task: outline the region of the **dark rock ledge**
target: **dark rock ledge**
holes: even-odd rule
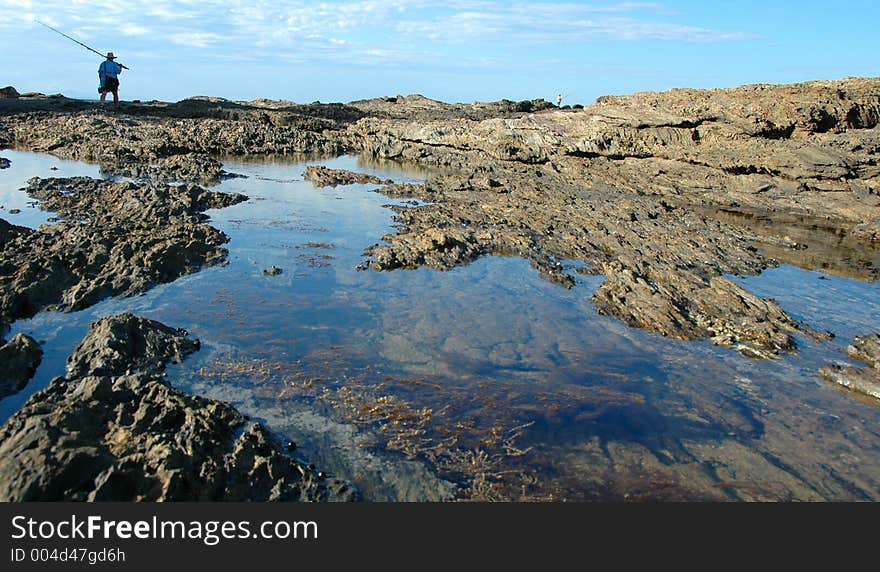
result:
[[[380,184],[384,183],[378,177],[362,173],[358,173],[342,169],[332,169],[322,166],[308,166],[303,175],[305,180],[311,181],[315,187],[320,187],[359,184]],[[391,184],[393,181],[386,181],[385,184]]]
[[[55,224],[32,229],[14,225],[0,219],[0,337],[7,332],[9,324],[18,319],[31,317],[41,310],[72,311],[83,309],[109,296],[131,296],[143,293],[158,284],[169,282],[205,267],[224,263],[227,251],[221,246],[229,240],[225,234],[207,224],[205,210],[233,205],[247,199],[244,195],[211,192],[195,185],[174,186],[161,183],[117,183],[81,177],[62,179],[31,179],[26,190],[31,197],[38,200],[42,209],[57,213],[63,220]]]
[[[199,343],[183,331],[125,313],[97,321],[68,360],[67,375],[54,378],[46,389],[37,393],[0,428],[0,501],[353,501],[359,497],[347,482],[324,477],[283,452],[273,436],[260,424],[247,422],[245,417],[228,404],[183,393],[168,386],[162,372],[168,360],[181,359],[199,348]]]
[[[7,343],[0,337],[0,399],[20,391],[32,377],[41,361],[43,352],[38,343],[29,336],[19,333]]]

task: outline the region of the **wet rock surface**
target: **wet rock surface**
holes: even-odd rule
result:
[[[8,158],[0,157],[0,169],[5,169],[10,167],[11,166],[11,162]]]
[[[793,227],[807,234],[817,221],[851,243],[853,252],[868,253],[846,263],[834,252],[817,252],[804,266],[839,269],[842,274],[873,281],[878,275],[875,227],[880,216],[877,165],[880,79],[857,79],[782,86],[757,85],[725,90],[683,90],[603,98],[581,111],[550,111],[511,118],[414,120],[403,115],[364,118],[346,132],[367,154],[447,168],[447,173],[429,178],[423,189],[407,188],[406,193],[433,204],[396,210],[400,230],[366,251],[369,266],[380,270],[426,266],[443,270],[487,254],[509,254],[528,258],[543,276],[568,287],[573,281],[561,271],[560,259],[575,259],[608,278],[594,297],[599,310],[632,325],[680,339],[708,338],[753,357],[769,357],[795,349],[795,331],[821,340],[829,337],[790,317],[772,300],[758,300],[725,276],[755,274],[777,263],[767,252],[802,252],[810,244],[789,239]],[[738,224],[755,217],[783,218],[786,228]],[[400,188],[389,187],[390,194],[400,197]]]
[[[0,337],[0,399],[17,392],[23,388],[34,374],[42,359],[42,350],[37,342],[32,338],[24,334],[18,333],[7,343]]]
[[[851,358],[864,362],[875,369],[880,370],[880,334],[875,333],[865,336],[856,336],[852,345],[848,346],[847,353]]]
[[[303,176],[305,180],[312,181],[315,187],[320,187],[359,184],[381,184],[382,182],[378,177],[371,175],[361,173],[357,173],[341,169],[332,169],[322,166],[308,166]]]
[[[66,311],[83,309],[108,296],[131,296],[204,267],[223,263],[227,252],[222,246],[228,239],[225,234],[206,224],[205,209],[225,207],[247,199],[242,195],[215,193],[194,185],[173,186],[161,183],[119,183],[79,177],[66,179],[31,179],[26,190],[44,209],[56,212],[65,220],[33,230],[1,222],[0,235],[4,239],[0,245],[0,326],[47,308]]]
[[[230,405],[185,394],[167,386],[160,372],[169,360],[179,360],[198,349],[198,342],[181,331],[125,313],[97,321],[68,360],[67,376],[54,378],[46,389],[32,396],[22,409],[0,427],[0,498],[5,501],[68,500],[97,501],[243,501],[356,500],[357,494],[347,483],[326,477],[283,453],[275,437],[259,424],[249,422]]]
[[[846,352],[849,357],[867,364],[869,367],[830,365],[820,368],[820,376],[825,380],[870,397],[880,400],[880,334],[873,333],[865,336],[856,336],[852,344],[847,347]]]

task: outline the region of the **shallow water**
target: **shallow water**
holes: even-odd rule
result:
[[[356,271],[364,249],[392,230],[392,211],[383,205],[402,203],[373,192],[376,184],[317,189],[301,179],[306,163],[224,161],[225,170],[249,176],[225,181],[217,189],[249,195],[250,201],[210,213],[213,225],[230,235],[228,266],[208,269],[134,298],[107,300],[81,313],[43,313],[12,326],[44,342],[45,361],[27,389],[0,402],[3,420],[52,377],[63,373],[64,361],[94,319],[126,310],[188,330],[202,341],[202,350],[169,372],[172,383],[188,391],[228,401],[298,445],[296,455],[338,476],[353,480],[370,500],[437,500],[445,498],[569,500],[611,499],[834,500],[876,499],[880,494],[880,409],[823,383],[817,375],[818,366],[845,359],[843,349],[853,335],[871,332],[880,321],[880,286],[785,266],[737,281],[757,295],[776,298],[790,314],[838,337],[821,345],[801,337],[798,355],[760,363],[708,342],[679,342],[631,328],[596,313],[589,297],[603,278],[580,275],[571,291],[548,283],[525,260],[493,257],[450,271]],[[2,217],[16,224],[46,222],[18,189],[29,176],[98,175],[95,167],[32,154],[3,151],[13,167],[0,172],[0,205],[21,205],[22,214]],[[371,173],[400,182],[418,181],[421,173],[344,157],[310,163]],[[267,277],[262,271],[274,265],[283,272]]]

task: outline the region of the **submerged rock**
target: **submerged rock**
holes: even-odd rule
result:
[[[17,392],[24,388],[34,374],[42,359],[43,352],[38,343],[29,336],[19,333],[8,342],[0,341],[0,399]]]
[[[37,393],[0,428],[0,499],[7,501],[280,501],[356,500],[358,494],[344,481],[323,478],[285,453],[274,437],[258,423],[250,423],[229,404],[186,394],[168,386],[160,372],[169,359],[181,359],[199,347],[185,332],[127,313],[98,320],[68,360],[67,376],[54,378],[46,389]]]
[[[8,159],[4,157],[0,157],[0,169],[5,169],[10,167],[12,162]]]
[[[856,336],[852,345],[847,347],[847,355],[851,358],[866,363],[870,367],[863,367],[832,365],[822,367],[819,371],[821,377],[828,381],[873,398],[880,400],[880,335],[873,333],[866,336]]]

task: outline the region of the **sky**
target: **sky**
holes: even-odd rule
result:
[[[543,99],[554,101],[563,94],[563,104],[591,104],[598,96],[685,87],[708,88],[757,83],[785,83],[856,76],[880,77],[877,23],[880,19],[880,1],[714,1],[670,0],[662,2],[440,0],[348,0],[309,2],[290,0],[148,0],[59,1],[0,0],[0,87],[11,84],[20,92],[60,93],[75,98],[97,98],[99,56],[35,22],[42,21],[103,54],[112,50],[129,69],[120,76],[122,99],[177,101],[197,94],[246,101],[262,97],[300,102],[341,102],[414,93],[449,102]]]

